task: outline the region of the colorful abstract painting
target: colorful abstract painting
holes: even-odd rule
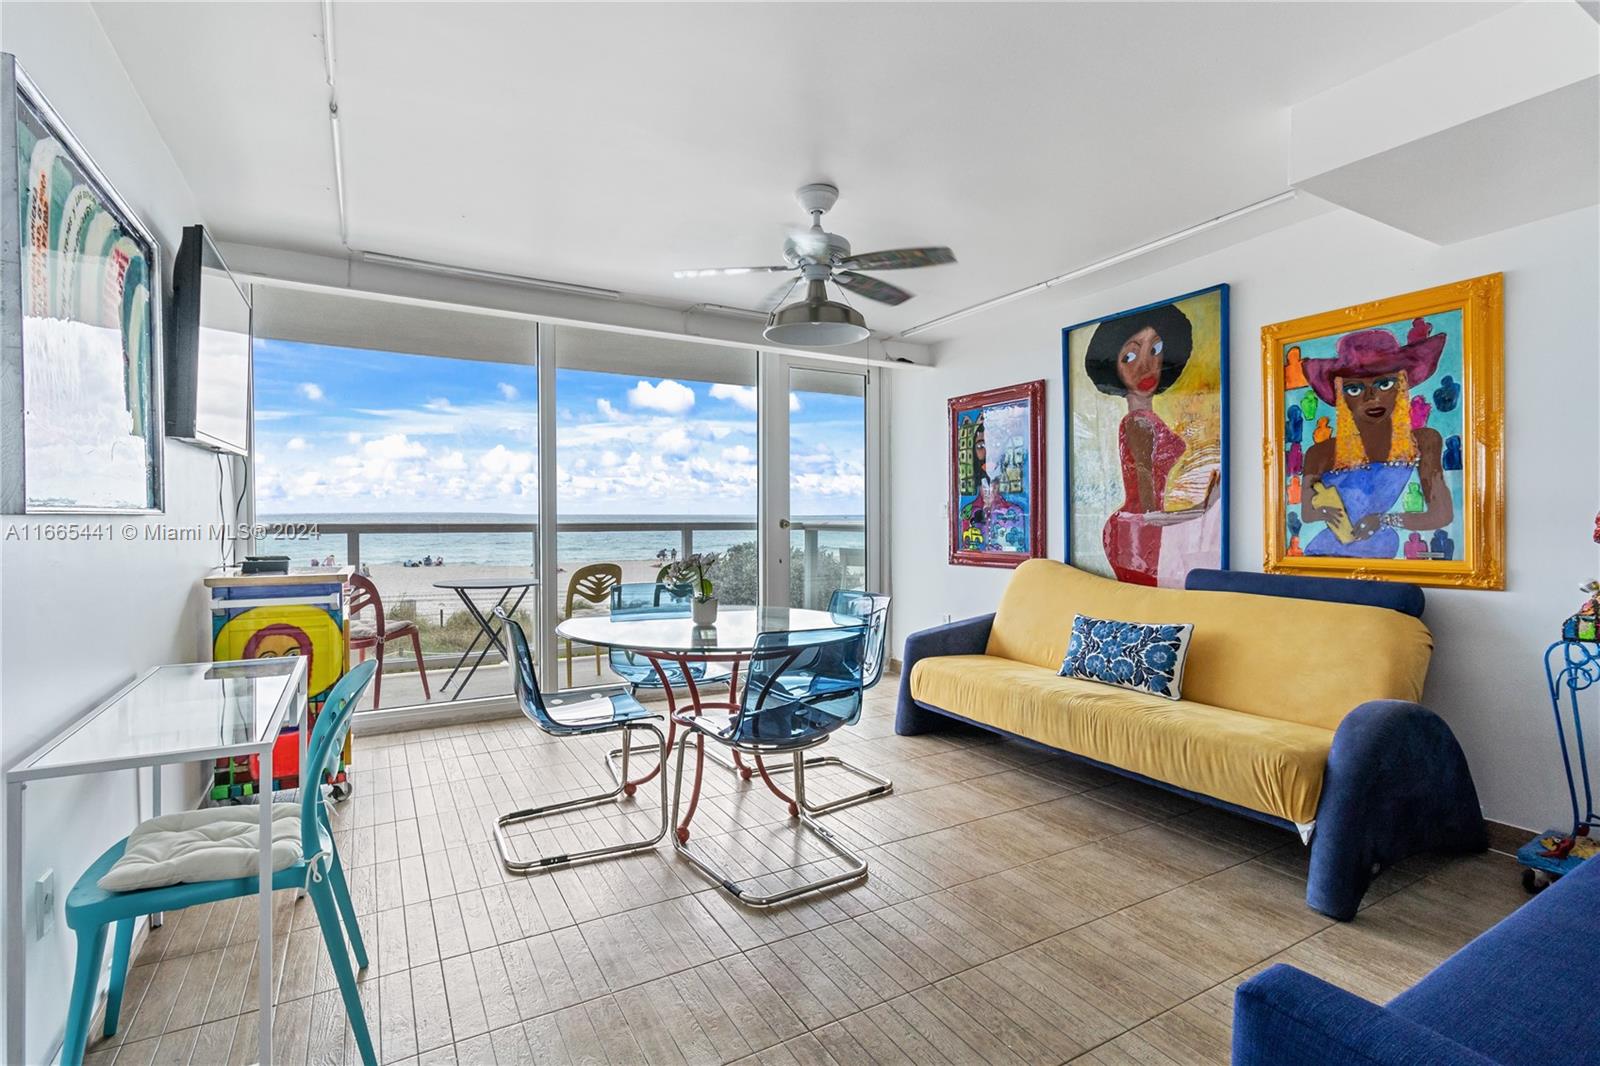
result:
[[[1044,555],[1045,545],[1042,498],[1043,467],[1044,384],[1043,380],[949,399],[950,463],[950,563],[955,564],[1014,567],[1026,559]]]
[[[1498,380],[1498,276],[1264,328],[1264,357],[1267,361],[1269,485],[1268,569],[1395,578],[1431,583],[1476,584],[1473,574],[1489,569],[1489,526],[1473,529],[1485,497],[1479,483],[1492,461],[1498,486],[1499,426],[1485,422],[1471,401]],[[1499,507],[1490,505],[1484,518],[1495,526]]]
[[[153,238],[118,199],[60,123],[11,66],[9,75],[20,225],[20,262],[6,263],[6,271],[20,271],[22,393],[21,438],[23,492],[7,491],[7,507],[32,511],[151,511],[160,509],[160,420],[155,411],[159,275]]]
[[[1064,379],[1067,386],[1067,561],[1074,566],[1128,583],[1181,588],[1191,568],[1227,568],[1227,392],[1228,286],[1220,285],[1063,330]]]

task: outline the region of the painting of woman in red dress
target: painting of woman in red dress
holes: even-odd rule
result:
[[[1119,581],[1150,586],[1180,585],[1189,568],[1222,566],[1221,449],[1221,358],[1223,302],[1218,289],[1195,296],[1211,298],[1200,360],[1210,369],[1192,370],[1197,348],[1193,298],[1180,298],[1093,324],[1077,368],[1098,393],[1115,401],[1075,398],[1072,449],[1089,454],[1069,456],[1074,482],[1068,487],[1075,506],[1098,500],[1104,508],[1099,538],[1105,565]],[[1171,390],[1186,393],[1181,401],[1157,401]],[[1184,390],[1189,374],[1207,379]],[[1095,570],[1097,559],[1073,562]]]

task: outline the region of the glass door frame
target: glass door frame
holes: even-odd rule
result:
[[[885,430],[887,396],[881,368],[855,363],[797,356],[761,349],[758,353],[758,533],[761,604],[772,607],[790,606],[792,565],[790,458],[790,370],[803,369],[856,375],[863,378],[864,452],[864,542],[866,549],[866,589],[888,593],[888,528],[884,503],[887,472]]]

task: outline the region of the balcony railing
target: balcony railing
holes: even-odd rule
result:
[[[334,555],[336,562],[361,568],[363,561],[363,538],[404,536],[420,539],[418,559],[434,549],[425,546],[463,535],[527,536],[527,554],[517,559],[518,549],[504,550],[496,560],[473,560],[479,564],[537,568],[539,522],[531,519],[525,522],[509,521],[412,522],[398,521],[315,521],[316,538],[308,549],[304,538],[287,541],[290,554]],[[791,520],[792,555],[802,577],[796,606],[824,607],[833,587],[825,571],[825,551],[833,550],[846,584],[858,586],[865,582],[864,520],[856,518],[798,518]],[[661,548],[669,559],[672,546],[680,559],[696,552],[696,533],[749,532],[753,541],[757,526],[753,519],[712,517],[662,518],[640,516],[562,520],[557,522],[557,534],[664,534],[677,544]],[[305,523],[267,522],[262,524],[268,538],[305,537]],[[573,559],[564,559],[558,546],[558,564],[604,561],[595,552],[577,550]],[[447,610],[454,602],[446,592],[437,598]]]

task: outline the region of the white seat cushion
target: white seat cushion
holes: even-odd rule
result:
[[[227,806],[180,812],[150,819],[137,826],[129,836],[124,854],[98,882],[101,889],[120,892],[162,887],[180,883],[224,880],[259,874],[259,810],[256,806]],[[277,803],[273,805],[272,855],[273,871],[284,869],[302,860],[300,808],[298,803]]]

